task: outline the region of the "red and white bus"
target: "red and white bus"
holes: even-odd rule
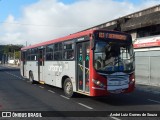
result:
[[[54,86],[65,89],[64,92],[67,97],[71,97],[75,91],[76,92],[90,96],[104,96],[113,93],[128,93],[133,91],[135,87],[135,77],[134,79],[135,63],[132,40],[131,36],[128,34],[114,31],[98,30],[88,30],[81,32],[77,33],[64,37],[58,39],[52,40],[29,46],[25,47],[21,49],[21,76],[28,78],[32,83],[37,82]]]

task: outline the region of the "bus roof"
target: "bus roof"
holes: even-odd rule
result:
[[[58,42],[70,40],[75,38],[87,35],[92,34],[94,30],[86,30],[88,31],[79,32],[72,34],[71,34],[67,36],[56,39],[51,40],[43,42],[36,44],[21,48],[21,50],[26,50],[32,48],[34,48],[42,46],[47,45]]]
[[[88,30],[84,31],[71,34],[67,36],[55,39],[43,42],[36,44],[21,48],[21,50],[25,50],[38,47],[48,45],[54,43],[65,41],[80,37],[85,36],[91,34],[96,31],[106,31],[107,32],[108,31],[109,33],[109,30],[100,29],[96,30],[97,29],[91,29],[93,30]],[[128,35],[130,34],[118,31],[114,31],[118,33],[128,34]]]

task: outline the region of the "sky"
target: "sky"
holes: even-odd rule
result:
[[[160,0],[0,0],[0,45],[7,44],[19,44],[26,45],[26,41],[28,45],[35,44],[44,41],[50,40],[61,37],[83,30],[112,20],[132,13],[152,6],[160,4]]]

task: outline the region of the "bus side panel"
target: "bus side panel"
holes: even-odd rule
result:
[[[63,69],[62,67],[62,73],[60,73],[57,77],[56,75],[57,81],[56,82],[56,86],[62,86],[61,82],[58,80],[61,80],[63,76],[68,76],[70,79],[72,83],[73,87],[73,91],[76,91],[76,82],[75,67],[75,61],[63,61],[63,67],[62,65]]]
[[[24,64],[22,62],[24,61],[21,61],[20,68],[20,72],[21,76],[26,77],[26,65],[22,65]]]
[[[63,76],[67,76],[71,79],[73,87],[73,90],[76,91],[75,73],[75,61],[46,61],[45,64],[45,70],[44,70],[45,72],[44,73],[45,83],[51,85],[62,88],[63,87],[62,84],[62,80]]]
[[[56,86],[55,81],[55,72],[53,68],[54,64],[54,61],[45,61],[44,72],[43,70],[44,76],[45,85],[46,84]]]
[[[29,77],[29,71],[32,71],[33,72],[34,80],[37,81],[38,81],[38,70],[37,61],[27,61],[26,66],[26,75],[28,79]]]
[[[38,81],[38,61],[33,61],[35,62],[31,64],[35,67],[33,69],[34,71],[33,72],[34,76],[34,80],[37,81]]]

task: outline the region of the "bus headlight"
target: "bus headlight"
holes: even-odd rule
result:
[[[100,87],[103,87],[104,89],[105,85],[104,84],[97,80],[93,79],[92,78],[92,82],[96,85]]]
[[[135,81],[135,76],[133,72],[130,76],[130,84],[133,84]]]
[[[133,84],[135,81],[135,79],[132,79],[130,82],[130,84]]]

